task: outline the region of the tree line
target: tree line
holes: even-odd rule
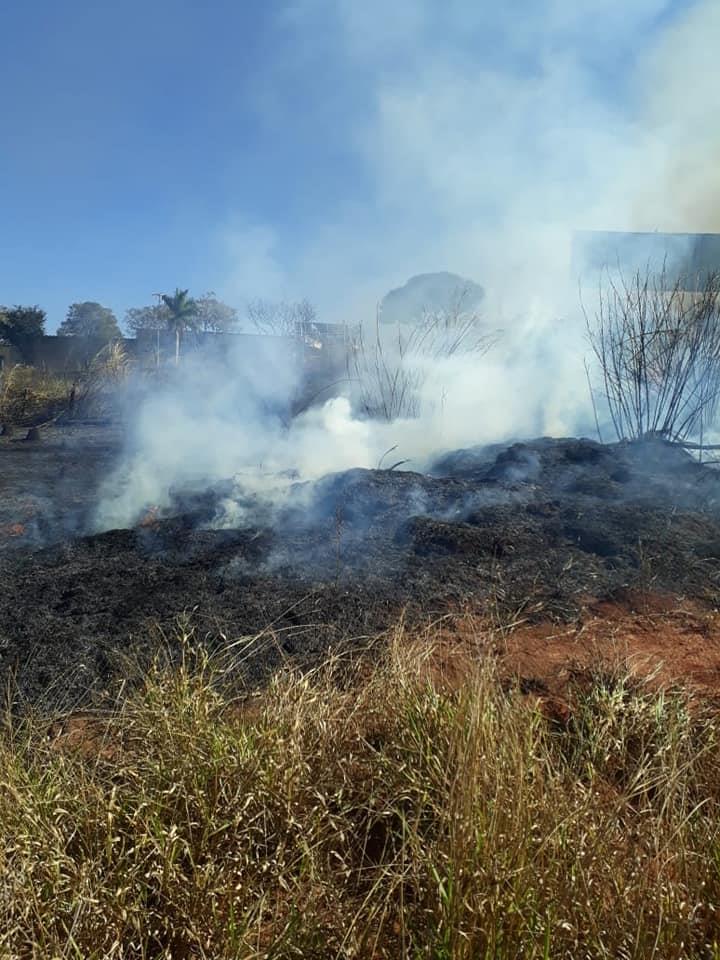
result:
[[[237,310],[222,301],[211,291],[200,297],[191,297],[187,289],[176,288],[173,294],[156,294],[157,302],[146,306],[131,308],[125,313],[124,328],[129,335],[136,336],[145,332],[169,332],[175,336],[177,355],[182,335],[188,331],[222,333],[239,330],[241,321]],[[293,335],[299,328],[314,324],[316,320],[315,308],[306,300],[291,302],[255,299],[247,304],[247,321],[256,332],[274,335]],[[57,331],[58,336],[74,336],[91,338],[105,344],[122,337],[123,333],[114,312],[96,301],[84,301],[71,304],[63,321]],[[38,305],[6,307],[0,305],[0,339],[7,341],[22,351],[31,339],[46,334],[47,313]]]
[[[212,332],[225,332],[236,328],[239,322],[237,311],[220,300],[212,292],[198,298],[191,298],[187,291],[177,289],[173,295],[159,295],[158,304],[129,309],[125,316],[124,327],[129,334],[134,335],[146,330],[174,329],[174,309],[180,306],[187,328]],[[84,301],[71,304],[64,319],[57,332],[58,336],[82,336],[108,341],[122,337],[121,327],[113,310],[95,301]],[[46,333],[47,314],[39,305],[28,306],[16,305],[11,307],[0,306],[0,337],[19,345],[23,340]]]

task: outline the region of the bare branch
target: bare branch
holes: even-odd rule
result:
[[[652,433],[678,442],[702,433],[715,414],[720,396],[720,273],[711,273],[701,281],[680,277],[670,281],[663,265],[662,272],[654,274],[649,268],[628,281],[621,274],[617,282],[611,277],[605,289],[601,288],[597,315],[592,323],[586,318],[590,342],[601,371],[605,397],[615,433],[619,439],[639,438]]]

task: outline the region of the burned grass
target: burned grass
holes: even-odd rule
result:
[[[395,470],[351,470],[310,484],[288,483],[283,497],[273,500],[244,489],[239,479],[174,492],[171,509],[147,505],[134,528],[87,535],[84,527],[97,505],[97,486],[121,448],[92,430],[83,441],[60,432],[33,446],[4,440],[0,447],[5,472],[0,483],[7,494],[0,509],[0,676],[14,676],[20,700],[68,706],[88,701],[123,674],[117,665],[128,651],[156,643],[155,636],[171,635],[177,613],[188,610],[200,635],[232,638],[257,635],[270,626],[279,641],[255,648],[245,664],[249,683],[269,676],[289,655],[300,665],[320,662],[329,651],[356,645],[356,639],[381,633],[402,614],[411,625],[466,610],[504,625],[526,620],[549,638],[585,623],[587,605],[627,594],[682,597],[710,610],[715,607],[720,579],[720,473],[660,441],[604,446],[585,440],[541,440],[499,448],[460,451],[443,458],[424,473]]]

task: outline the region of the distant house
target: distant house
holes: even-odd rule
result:
[[[572,255],[573,273],[584,280],[592,280],[605,273],[621,272],[627,280],[639,272],[643,276],[648,272],[657,277],[663,277],[666,288],[671,288],[680,282],[685,291],[697,291],[709,274],[720,271],[720,234],[663,233],[607,231],[579,231],[574,234]]]
[[[187,332],[182,339],[181,362],[207,364],[234,377],[276,377],[280,382],[296,382],[299,396],[326,398],[334,393],[347,374],[347,360],[351,334],[346,326],[314,323],[311,327],[298,329],[296,336],[278,336],[248,333]],[[0,375],[17,364],[25,364],[61,377],[74,378],[79,376],[106,345],[105,341],[80,336],[44,336],[30,337],[21,349],[0,339]],[[172,332],[147,330],[135,337],[118,340],[130,361],[142,370],[175,363],[175,337]]]
[[[23,356],[17,348],[6,340],[0,340],[0,375],[15,365],[23,362]]]
[[[0,371],[5,370],[17,364],[25,364],[53,374],[72,376],[83,370],[103,348],[106,344],[106,340],[84,337],[43,335],[30,337],[19,347],[8,342],[0,340]],[[135,340],[125,339],[120,341],[131,355],[135,350]]]
[[[192,357],[212,357],[216,360],[224,359],[229,363],[241,356],[256,358],[259,363],[266,361],[272,356],[297,361],[305,366],[336,368],[344,365],[351,340],[351,331],[344,325],[315,323],[309,324],[299,324],[295,336],[240,332],[187,332],[182,339],[181,355]],[[124,341],[129,345],[128,352],[144,364],[174,361],[175,351],[175,338],[173,333],[163,330],[159,331],[148,330],[139,332],[136,340]]]
[[[181,363],[205,365],[212,373],[222,372],[232,379],[256,384],[263,380],[276,384],[279,392],[290,390],[299,409],[337,394],[347,378],[348,352],[352,347],[349,330],[343,324],[317,324],[298,330],[296,336],[276,336],[252,333],[229,333],[189,332],[182,338]],[[89,365],[107,343],[85,337],[38,336],[29,338],[21,350],[6,341],[0,340],[0,376],[17,364],[24,364],[67,379],[81,378]],[[138,369],[150,370],[175,363],[175,335],[167,330],[144,330],[135,338],[127,338],[119,341],[132,364]]]
[[[343,325],[313,323],[310,327],[300,327],[295,336],[252,333],[237,333],[189,332],[184,336],[181,351],[181,362],[211,365],[213,370],[224,371],[228,376],[256,382],[257,377],[275,381],[280,391],[292,384],[296,391],[295,402],[299,407],[334,396],[347,378],[348,352],[351,348],[350,331]],[[141,368],[175,363],[175,335],[166,331],[143,331],[139,335],[130,352]]]
[[[107,345],[107,341],[101,338],[70,336],[51,336],[48,335],[31,339],[25,351],[25,362],[53,373],[65,373],[70,374],[84,369]],[[136,341],[126,338],[119,341],[130,353]]]

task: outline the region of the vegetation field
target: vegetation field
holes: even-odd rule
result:
[[[706,958],[720,956],[720,778],[717,761],[720,720],[715,708],[678,689],[669,691],[616,670],[587,668],[569,688],[564,712],[500,679],[489,661],[453,653],[433,629],[410,636],[400,625],[373,657],[331,658],[310,673],[282,669],[264,690],[238,696],[230,682],[244,647],[237,643],[209,656],[188,631],[181,637],[179,661],[159,658],[107,712],[58,718],[5,719],[0,740],[0,956],[16,958],[468,958]]]

